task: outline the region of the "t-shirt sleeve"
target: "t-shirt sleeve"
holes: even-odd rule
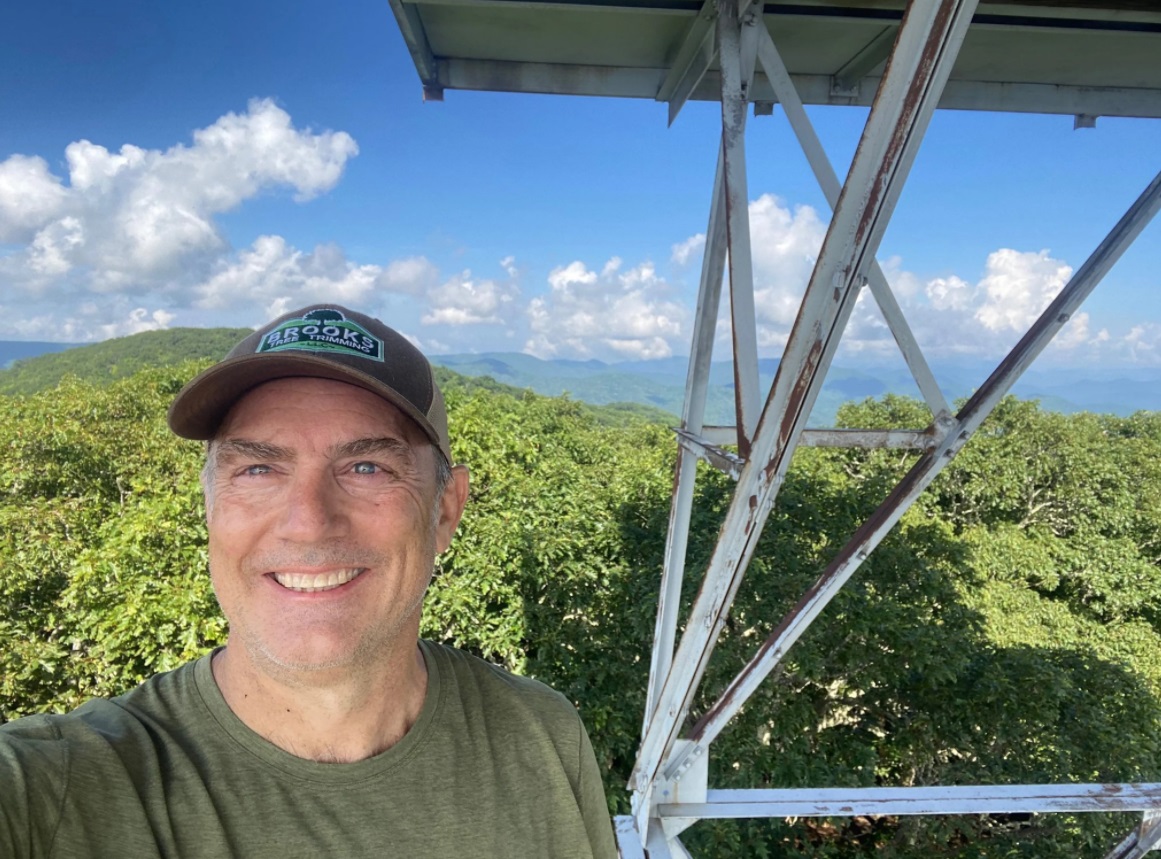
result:
[[[59,819],[67,777],[65,744],[53,723],[47,717],[35,716],[0,725],[0,856],[27,859],[49,856]]]
[[[580,758],[579,763],[580,785],[579,800],[594,859],[619,859],[600,772],[590,740],[582,723],[578,720],[580,735],[579,754]]]

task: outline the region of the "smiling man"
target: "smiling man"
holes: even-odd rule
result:
[[[204,475],[212,585],[231,628],[226,647],[112,700],[94,700],[68,715],[31,717],[0,726],[0,855],[7,857],[525,857],[613,857],[617,856],[593,750],[572,704],[542,684],[511,675],[472,656],[419,638],[420,614],[436,555],[448,548],[468,497],[468,471],[452,462],[443,400],[426,359],[406,339],[374,318],[334,305],[320,305],[287,314],[250,336],[179,392],[168,417],[174,433],[208,442]]]

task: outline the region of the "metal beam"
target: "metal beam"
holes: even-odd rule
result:
[[[443,101],[443,87],[439,79],[439,69],[431,48],[416,5],[400,0],[388,0],[420,78],[425,101]]]
[[[1061,785],[986,785],[941,787],[732,790],[709,790],[705,803],[663,803],[658,806],[658,817],[739,818],[860,816],[865,815],[942,815],[1065,812],[1112,812],[1139,811],[1161,808],[1161,784],[1065,784]]]
[[[974,1],[911,4],[878,99],[870,117],[805,296],[756,433],[750,459],[744,469],[680,645],[643,741],[631,780],[638,822],[645,822],[652,800],[652,787],[675,742],[778,489],[851,307],[866,259],[873,256],[976,5]]]
[[[451,58],[437,60],[439,86],[443,88],[476,91],[529,92],[567,95],[612,96],[654,100],[670,70],[664,67],[612,68],[607,66]],[[948,81],[939,103],[938,108],[1024,113],[1161,118],[1161,90],[1148,88],[1090,87],[1012,82]],[[831,92],[831,75],[792,74],[795,88],[804,103],[818,105],[871,106],[879,77],[868,77],[856,96],[836,96]],[[720,98],[720,73],[708,70],[690,96],[691,100],[716,101]],[[776,95],[764,75],[755,78],[751,101],[777,101]]]
[[[844,95],[856,90],[860,81],[879,65],[888,58],[898,30],[897,25],[884,28],[849,61],[833,75],[832,91]]]
[[[841,192],[841,184],[809,119],[775,43],[768,31],[760,34],[758,49],[759,60],[779,100],[820,187],[833,212]],[[928,406],[936,420],[950,414],[951,409],[920,349],[877,261],[873,259],[866,276],[872,293]],[[890,28],[892,39],[898,30]]]
[[[613,817],[614,833],[620,859],[647,859],[642,842],[631,816],[624,815]]]
[[[929,450],[934,447],[939,437],[931,428],[921,430],[829,429],[803,430],[799,445],[808,447],[913,450],[920,451]],[[676,433],[678,443],[684,452],[688,452],[735,480],[739,479],[746,460],[710,441],[706,436],[677,428]]]
[[[1153,810],[1145,813],[1141,825],[1108,854],[1104,859],[1140,859],[1152,850],[1161,848],[1161,806],[1154,806]]]
[[[737,443],[742,456],[747,457],[759,414],[759,388],[756,320],[754,308],[753,264],[748,208],[749,200],[746,169],[745,132],[750,90],[756,59],[759,30],[766,32],[760,18],[761,4],[744,18],[739,15],[739,0],[719,0],[718,35],[722,88],[721,94],[722,146],[725,169],[725,203],[733,350]]]
[[[690,358],[683,404],[682,429],[696,436],[702,431],[718,310],[720,304],[726,249],[724,178],[724,156],[720,143],[710,208],[691,346]],[[696,474],[696,454],[688,450],[680,450],[677,460],[653,643],[650,672],[646,695],[642,734],[652,717],[663,680],[668,674],[672,661],[684,572]]]
[[[840,589],[927,486],[953,458],[1026,369],[1068,321],[1091,291],[1161,208],[1161,174],[1157,175],[1109,234],[986,381],[965,404],[945,437],[917,462],[870,518],[860,527],[819,578],[780,623],[730,685],[691,730],[687,738],[694,741],[667,765],[665,777],[674,778],[683,765],[702,754]]]
[[[668,121],[671,125],[682,107],[711,64],[716,54],[716,39],[714,30],[716,22],[716,0],[704,0],[702,7],[687,29],[669,71],[656,96],[657,100],[668,102]]]

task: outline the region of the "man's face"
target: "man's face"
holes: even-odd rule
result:
[[[415,642],[422,602],[436,555],[448,547],[468,491],[466,470],[456,469],[445,493],[436,498],[435,449],[412,421],[386,401],[358,387],[330,380],[294,378],[271,381],[249,392],[228,414],[212,447],[206,485],[211,575],[214,589],[230,625],[231,644],[241,643],[254,663],[275,671],[322,669],[374,664],[395,642]]]

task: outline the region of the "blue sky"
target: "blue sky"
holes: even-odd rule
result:
[[[718,106],[691,103],[669,129],[664,105],[645,101],[448,92],[443,103],[426,103],[386,0],[290,4],[251,0],[181,4],[115,1],[103,4],[21,4],[7,12],[0,49],[0,339],[83,341],[178,325],[257,325],[281,310],[336,297],[377,314],[432,352],[524,351],[544,357],[624,359],[686,354],[718,136]],[[938,112],[879,254],[921,342],[937,360],[991,359],[1010,346],[1161,166],[1161,121],[1101,118],[1095,129],[1073,131],[1071,117]],[[827,210],[783,117],[751,119],[749,175],[761,352],[777,355],[825,228]],[[1161,363],[1161,225],[1152,223],[1045,359],[1059,365],[1155,365]],[[892,361],[893,349],[871,302],[862,301],[847,336],[843,360]],[[841,174],[853,154],[866,111],[812,109],[819,133]]]

